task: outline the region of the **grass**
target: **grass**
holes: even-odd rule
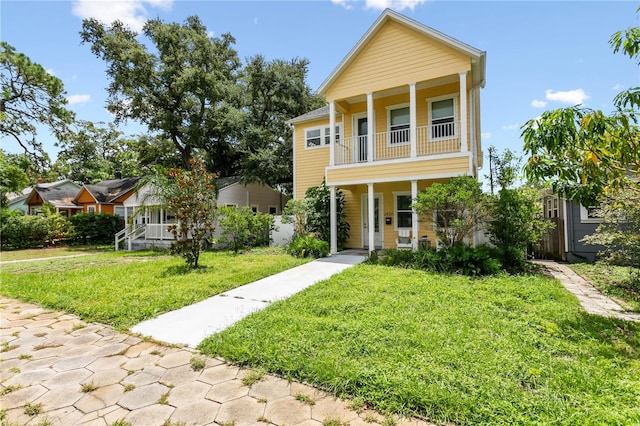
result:
[[[205,340],[198,348],[205,353],[316,385],[342,397],[361,398],[368,406],[388,414],[417,415],[435,422],[463,424],[521,425],[548,424],[640,424],[640,328],[637,324],[585,314],[573,296],[555,280],[539,275],[474,279],[458,276],[446,276],[372,265],[359,265],[246,318],[230,328]]]
[[[276,249],[262,249],[239,255],[234,255],[228,252],[206,252],[202,254],[200,263],[205,267],[195,270],[187,269],[182,259],[149,251],[143,252],[110,252],[72,258],[10,264],[4,264],[0,270],[1,294],[45,307],[79,315],[85,322],[98,322],[111,325],[118,329],[126,329],[142,321],[196,302],[236,287],[304,263],[308,260],[294,258]]]
[[[628,267],[609,265],[601,262],[595,263],[577,263],[568,265],[578,274],[589,279],[602,293],[617,300],[621,301],[634,311],[640,312],[640,283],[637,278],[640,274],[639,270]],[[636,277],[636,282],[631,278]]]
[[[8,251],[4,250],[0,251],[0,261],[30,260],[31,259],[47,258],[59,256],[67,256],[81,254],[87,254],[103,252],[106,250],[112,250],[113,246],[98,246],[93,245],[89,246],[70,246],[50,248],[15,250]]]

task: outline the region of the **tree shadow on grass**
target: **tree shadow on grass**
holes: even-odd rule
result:
[[[167,278],[173,276],[182,276],[192,274],[200,274],[209,272],[209,267],[205,265],[201,265],[196,268],[189,267],[189,266],[184,264],[182,265],[177,265],[168,267],[165,271],[161,273],[160,277]]]

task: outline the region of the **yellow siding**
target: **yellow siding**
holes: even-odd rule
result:
[[[410,182],[394,182],[374,185],[374,192],[377,194],[381,193],[383,198],[383,204],[380,217],[383,235],[383,248],[395,248],[398,234],[395,223],[395,215],[394,192],[409,192],[411,188]],[[353,185],[340,188],[345,196],[345,211],[350,227],[349,238],[346,244],[346,248],[361,248],[363,239],[362,218],[362,207],[361,202],[363,194],[367,194],[367,185]],[[433,229],[432,217],[419,217],[419,230],[418,237],[427,236],[433,247],[437,238]],[[446,178],[437,180],[424,180],[418,181],[418,191],[423,190],[435,182],[446,182]],[[391,224],[386,226],[385,222],[386,217],[391,218]]]
[[[471,69],[469,57],[433,39],[394,21],[388,21],[353,60],[326,92],[326,99],[341,99],[361,95],[365,93],[404,85],[410,82],[418,82],[458,73],[467,70]]]
[[[334,182],[360,182],[370,180],[382,180],[395,178],[399,180],[428,175],[454,175],[462,173],[468,173],[469,169],[469,157],[467,155],[453,158],[429,159],[383,164],[359,165],[330,170],[327,172],[327,184]]]
[[[328,126],[329,122],[328,118],[324,119],[295,125],[295,194],[298,199],[304,198],[307,188],[314,186],[320,185],[325,175],[325,167],[329,165],[329,153],[330,149],[328,145],[320,147],[308,149],[305,148],[305,129],[321,126]]]

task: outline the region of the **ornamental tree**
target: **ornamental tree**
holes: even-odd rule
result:
[[[192,268],[198,268],[199,257],[206,239],[214,230],[214,224],[216,208],[215,174],[207,172],[204,163],[201,159],[194,158],[189,161],[191,170],[173,169],[168,172],[169,181],[174,188],[166,193],[172,193],[167,203],[169,209],[174,212],[177,223],[168,226],[168,230],[172,233],[176,241],[171,248],[172,254],[182,255],[188,266]]]

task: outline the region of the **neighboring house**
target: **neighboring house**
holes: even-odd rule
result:
[[[123,205],[124,201],[134,193],[136,185],[141,178],[139,177],[131,177],[129,178],[116,179],[103,181],[90,185],[84,185],[76,195],[73,201],[79,206],[81,206],[83,212],[88,213],[100,213],[115,214],[124,217],[124,209]]]
[[[35,185],[27,197],[24,202],[27,210],[27,214],[32,215],[37,215],[42,214],[42,206],[46,203],[53,205],[57,213],[68,217],[82,210],[73,201],[80,187],[71,181],[64,181],[60,185],[48,184],[39,184]]]
[[[123,202],[122,211],[125,222],[131,225],[123,230],[116,238],[116,250],[122,241],[128,249],[144,248],[152,245],[161,246],[169,246],[174,239],[172,234],[166,230],[168,225],[176,222],[172,212],[158,206],[162,203],[153,196],[153,189],[150,185],[146,185],[134,192]],[[217,200],[218,206],[250,207],[257,212],[280,215],[284,206],[289,198],[280,192],[266,185],[256,184],[243,184],[240,177],[216,178]],[[214,236],[219,235],[220,231],[218,228]]]
[[[350,225],[350,236],[346,244],[348,248],[366,248],[370,251],[383,247],[395,247],[401,233],[409,232],[411,247],[416,248],[423,236],[435,242],[434,224],[429,220],[420,222],[410,206],[420,191],[435,182],[466,174],[477,178],[482,163],[480,119],[480,90],[485,84],[485,53],[391,10],[385,10],[372,26],[321,85],[317,91],[329,105],[289,120],[294,129],[294,198],[301,199],[309,187],[320,185],[324,178],[332,193],[331,226],[331,253],[337,252],[337,231],[334,193],[338,189],[345,194],[345,212]]]
[[[44,192],[48,189],[53,189],[68,190],[77,192],[80,188],[80,186],[68,179],[60,180],[59,181],[46,183],[42,182],[38,182],[36,185],[25,188],[18,194],[9,198],[9,201],[7,206],[9,210],[19,210],[26,214],[29,213],[29,207],[27,201],[30,197],[36,188]],[[37,214],[43,202],[38,203],[36,199],[38,197],[42,198],[41,194],[32,201],[33,212],[29,214]],[[60,192],[52,192],[46,196],[53,197],[63,197]],[[71,211],[68,209],[63,209],[63,211],[67,212]]]
[[[546,192],[543,196],[544,218],[554,223],[555,227],[548,232],[534,249],[534,256],[540,258],[549,258],[568,262],[583,261],[595,261],[598,253],[605,248],[600,245],[590,245],[581,241],[585,236],[593,234],[598,226],[602,222],[602,218],[595,216],[593,208],[587,208],[574,201],[565,199],[557,195]]]

